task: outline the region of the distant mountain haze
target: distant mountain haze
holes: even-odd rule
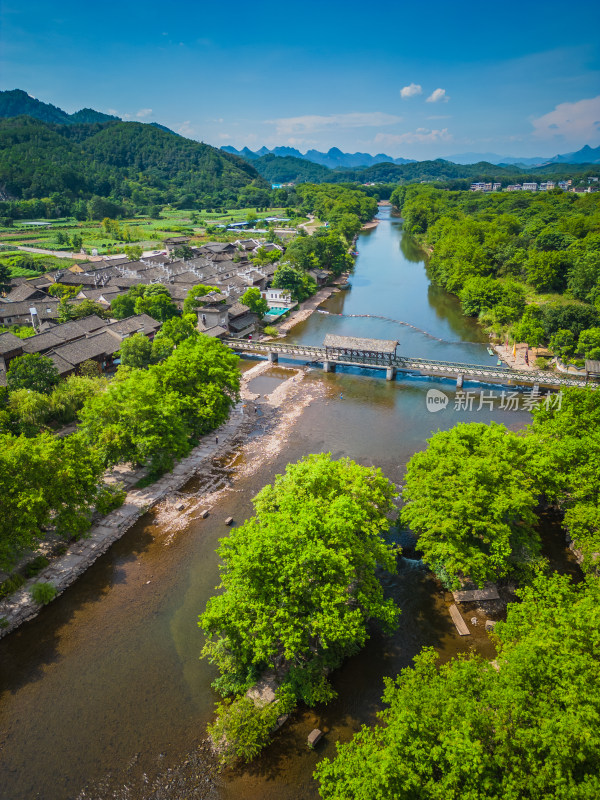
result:
[[[280,157],[291,157],[306,160],[332,169],[339,168],[355,168],[372,166],[379,163],[390,163],[399,164],[414,163],[413,159],[396,158],[381,153],[374,156],[370,154],[358,152],[354,153],[345,153],[335,146],[326,152],[311,149],[304,154],[292,147],[279,146],[270,150],[264,146],[254,152],[245,147],[240,151],[231,146],[224,146],[220,149],[231,154],[238,155],[248,160],[253,160],[268,155],[272,155]]]
[[[420,163],[412,159],[391,156],[384,153],[373,155],[364,152],[346,153],[334,146],[326,152],[311,149],[304,153],[293,147],[280,146],[270,149],[264,146],[254,151],[246,147],[239,150],[231,146],[223,146],[220,150],[224,153],[241,157],[246,162],[254,162],[267,156],[295,160],[277,166],[286,174],[293,174],[306,176],[303,180],[310,180],[311,170],[299,168],[298,161],[308,162],[330,170],[346,170],[370,168],[380,164],[405,165]],[[87,107],[71,114],[53,105],[37,99],[20,89],[0,91],[0,118],[10,118],[26,116],[51,124],[66,125],[123,122],[119,117],[103,113]],[[528,168],[554,164],[600,164],[600,147],[585,146],[576,152],[557,155],[551,158],[510,156],[492,153],[467,152],[446,157],[443,161],[459,165],[468,165],[484,163],[495,165],[520,166]],[[147,123],[167,133],[175,133],[158,122]],[[268,161],[264,168],[275,178],[274,164]]]
[[[344,153],[335,147],[326,152],[310,150],[303,154],[295,148],[282,146],[276,147],[270,150],[264,146],[254,152],[245,146],[241,151],[231,146],[222,146],[222,150],[250,161],[256,160],[267,155],[272,155],[285,158],[289,157],[306,160],[330,169],[343,168],[349,169],[373,166],[380,163],[402,164],[417,163],[414,159],[396,158],[382,153],[375,155],[364,153]],[[525,167],[540,166],[554,163],[593,164],[600,163],[600,147],[592,148],[588,144],[577,152],[551,157],[525,157],[502,155],[494,153],[482,153],[470,152],[448,156],[442,160],[460,165],[478,164],[483,162],[496,165],[521,165]]]

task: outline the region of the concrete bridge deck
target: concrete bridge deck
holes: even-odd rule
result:
[[[590,386],[597,389],[598,383],[586,382],[584,378],[546,370],[515,370],[508,367],[487,366],[456,362],[450,362],[399,355],[389,356],[385,354],[348,356],[336,353],[325,347],[277,342],[257,342],[238,339],[225,339],[224,343],[235,350],[266,355],[271,361],[276,362],[280,356],[288,359],[322,363],[325,371],[333,371],[336,365],[354,366],[385,370],[387,378],[391,380],[397,372],[416,373],[425,376],[445,377],[456,380],[458,386],[462,386],[463,381],[472,381],[498,384],[508,386],[534,386],[558,389],[569,386]]]

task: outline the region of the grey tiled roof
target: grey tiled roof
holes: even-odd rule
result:
[[[25,340],[23,340],[9,332],[0,333],[0,355],[4,355],[20,348]]]
[[[112,355],[119,350],[121,346],[121,342],[118,336],[112,334],[105,330],[86,338],[80,339],[60,346],[51,351],[68,362],[76,366],[87,360],[104,356]]]

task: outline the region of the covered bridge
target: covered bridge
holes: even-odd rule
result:
[[[367,363],[374,361],[384,364],[391,364],[396,354],[398,342],[394,340],[385,340],[334,335],[335,334],[327,334],[324,341],[324,345],[327,359],[341,361],[348,359],[355,361],[363,360]]]

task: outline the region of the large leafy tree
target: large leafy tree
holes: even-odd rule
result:
[[[583,569],[592,571],[598,568],[600,548],[600,392],[589,389],[572,387],[563,391],[560,401],[535,408],[531,437],[536,442],[535,457],[531,467],[540,476],[546,496],[564,512],[564,525],[583,557]]]
[[[216,685],[224,693],[239,694],[266,669],[280,670],[298,698],[310,703],[327,699],[333,695],[324,674],[366,643],[369,620],[379,620],[385,628],[393,628],[398,612],[392,600],[386,600],[375,570],[379,566],[395,571],[395,548],[384,541],[395,490],[378,469],[363,467],[347,459],[332,460],[329,454],[312,455],[291,466],[252,500],[257,514],[221,542],[219,554],[223,560],[221,594],[212,598],[199,621],[208,638],[203,653],[220,668],[221,676]]]
[[[26,354],[11,360],[7,374],[7,385],[10,390],[27,389],[43,393],[49,393],[59,380],[59,373],[52,361],[49,357],[38,354]]]
[[[503,577],[520,567],[534,566],[538,560],[540,548],[539,537],[534,527],[537,520],[534,511],[541,491],[529,468],[532,444],[498,424],[471,423],[458,425],[449,431],[436,433],[429,439],[427,449],[414,455],[408,464],[403,495],[406,502],[400,518],[418,535],[418,546],[426,563],[450,586],[456,587],[465,579],[471,579],[480,585],[487,580]]]
[[[350,743],[338,745],[337,758],[321,762],[316,771],[322,800],[533,800],[590,800],[600,795],[600,636],[600,590],[597,578],[574,587],[566,577],[539,578],[535,585],[520,592],[522,603],[510,605],[506,624],[497,626],[499,650],[495,666],[476,656],[462,656],[437,669],[435,651],[426,649],[415,661],[415,667],[405,669],[397,680],[387,680],[384,701],[390,706],[380,714],[382,724],[371,728],[363,727]]]
[[[177,307],[172,300],[166,287],[161,284],[152,284],[144,288],[143,295],[135,300],[134,309],[136,314],[146,313],[161,323],[178,315]]]
[[[90,399],[81,412],[81,434],[90,445],[99,449],[106,464],[129,462],[148,465],[155,474],[170,469],[176,459],[186,455],[197,437],[213,429],[225,421],[238,396],[239,384],[238,357],[220,342],[205,336],[189,337],[162,363],[151,366],[146,370],[121,367],[107,391]],[[156,355],[155,349],[151,348],[151,359]]]
[[[269,309],[267,301],[263,298],[259,288],[255,287],[249,287],[240,299],[241,303],[242,303],[249,307],[251,311],[257,314],[262,318]]]
[[[59,439],[47,432],[33,438],[0,435],[0,489],[3,510],[0,516],[0,567],[7,570],[23,552],[34,547],[52,530],[67,538],[84,532],[89,526],[98,483],[103,468],[95,450],[84,445],[77,435]]]
[[[280,265],[276,271],[272,282],[273,288],[280,288],[288,290],[291,294],[293,299],[299,302],[304,300],[316,291],[316,283],[312,278],[300,269],[296,268],[286,263]]]

